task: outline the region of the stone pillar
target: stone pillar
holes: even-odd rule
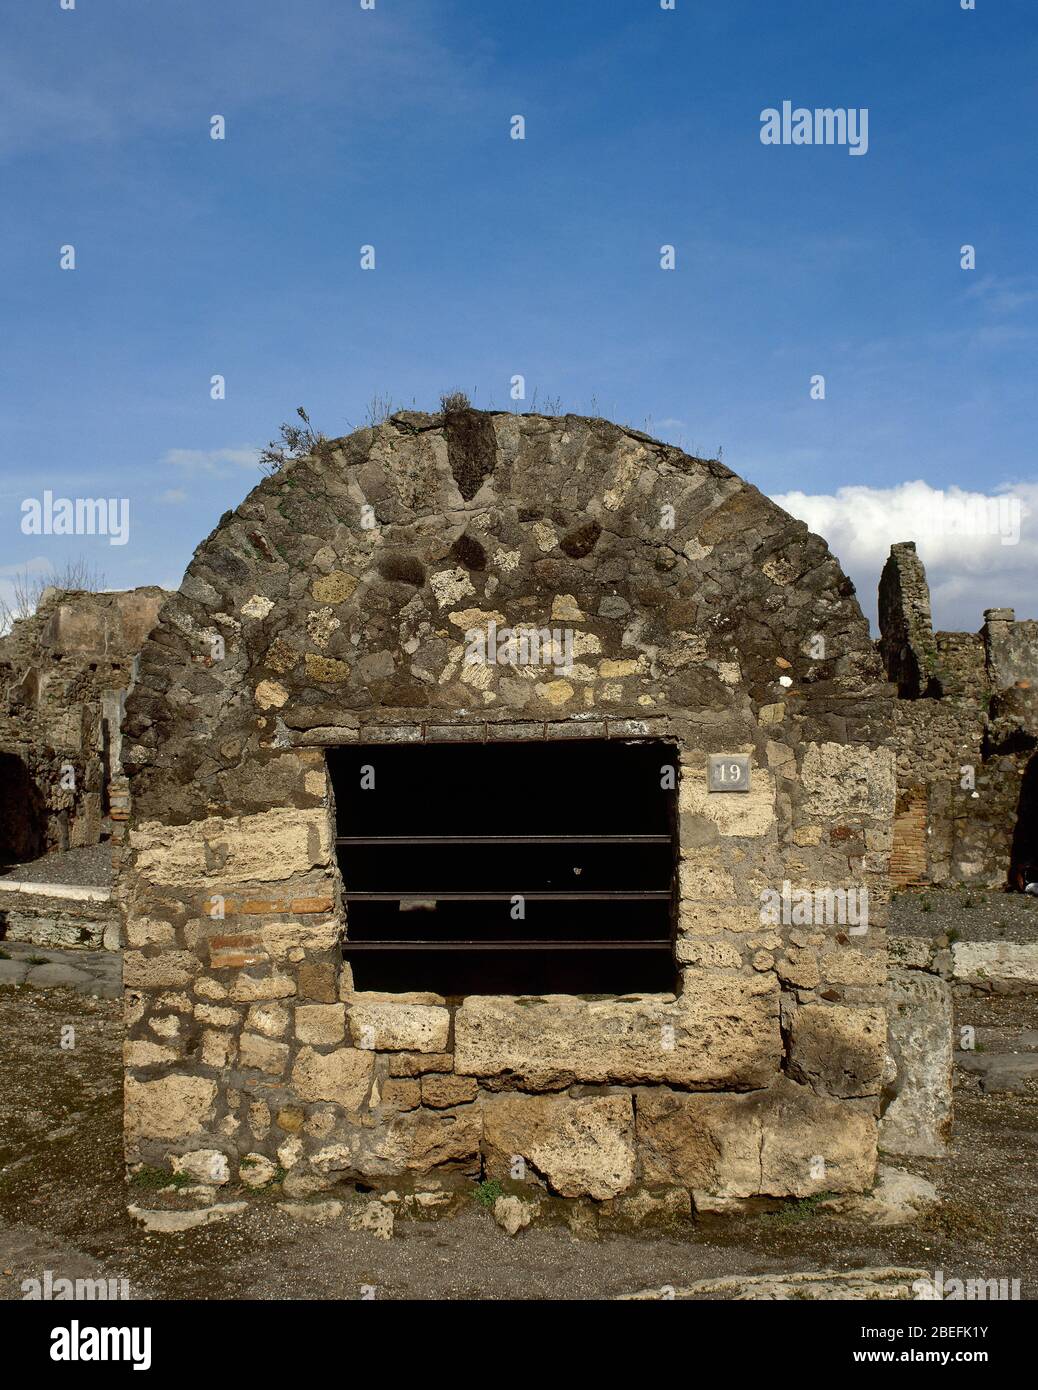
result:
[[[881,634],[880,649],[889,680],[897,683],[901,697],[917,698],[924,693],[932,670],[935,653],[929,591],[923,564],[917,555],[914,541],[893,544],[880,578],[878,605]]]
[[[943,1157],[951,1130],[953,1073],[952,1039],[953,1017],[951,989],[943,979],[922,969],[896,967],[890,970],[887,1003],[891,1045],[897,1059],[897,1091],[882,1117],[880,1129],[880,1149],[890,1154]]]

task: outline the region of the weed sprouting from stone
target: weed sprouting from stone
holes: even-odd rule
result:
[[[144,1165],[131,1175],[130,1182],[135,1187],[154,1190],[172,1187],[178,1189],[191,1186],[194,1180],[185,1172],[172,1173],[164,1169],[151,1165]]]
[[[366,426],[373,428],[385,422],[394,412],[395,408],[391,396],[376,393],[369,401],[366,412]]]
[[[499,1197],[503,1195],[503,1189],[501,1183],[496,1180],[485,1180],[476,1186],[474,1195],[477,1202],[483,1207],[487,1209],[491,1208]]]
[[[767,1219],[782,1225],[799,1223],[817,1215],[822,1204],[836,1195],[827,1191],[804,1198],[788,1202],[777,1211],[764,1214]]]
[[[302,422],[300,426],[290,422],[284,422],[279,426],[279,439],[272,440],[260,451],[259,464],[268,475],[276,474],[288,463],[325,450],[328,440],[323,433],[312,428],[310,418],[304,407],[298,406],[296,414]]]

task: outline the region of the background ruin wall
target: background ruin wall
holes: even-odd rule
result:
[[[95,845],[127,816],[127,791],[120,768],[120,730],[125,692],[132,682],[135,661],[167,594],[157,587],[106,593],[47,589],[33,615],[15,622],[0,647],[0,863],[28,860],[46,852]]]
[[[1035,749],[1038,744],[1038,622],[1016,621],[1013,609],[988,609],[980,633],[932,632],[927,578],[913,542],[894,545],[883,571],[880,588],[881,650],[889,676],[902,694],[895,707],[898,798],[891,872],[893,886],[960,883],[988,887],[1005,886],[1015,863],[1038,861],[1038,840]]]

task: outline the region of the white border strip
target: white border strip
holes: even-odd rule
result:
[[[111,888],[106,888],[8,879],[0,878],[0,891],[12,892],[33,896],[64,899],[74,901],[107,902],[111,900]]]

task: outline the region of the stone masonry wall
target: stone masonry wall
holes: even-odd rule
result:
[[[1038,862],[1038,804],[1029,807],[1024,779],[1038,775],[1038,622],[1017,622],[1012,609],[988,609],[980,634],[929,632],[929,598],[924,571],[913,544],[893,545],[881,582],[880,616],[884,629],[879,645],[890,679],[898,682],[902,697],[895,706],[898,800],[892,879],[895,886],[953,883],[998,887],[1005,885],[1016,862]],[[906,679],[906,672],[923,672],[922,680]]]
[[[601,420],[461,412],[439,417],[406,413],[329,445],[262,482],[203,544],[145,646],[124,729],[134,806],[119,890],[127,943],[126,1145],[129,1164],[184,1165],[213,1182],[274,1183],[300,1195],[341,1182],[378,1186],[516,1177],[565,1198],[611,1199],[644,1187],[681,1189],[704,1203],[868,1188],[873,1179],[882,1091],[888,1079],[883,913],[895,796],[890,693],[851,587],[820,540],[717,462],[703,461]],[[340,949],[347,932],[325,749],[347,743],[576,738],[668,738],[680,748],[679,992],[613,997],[385,994],[357,991]],[[571,671],[467,663],[463,634],[486,623],[571,629],[575,656]],[[775,922],[762,918],[761,893],[786,889],[869,889],[868,929],[796,911]],[[737,796],[707,792],[706,757],[714,752],[749,754],[753,789]]]
[[[125,789],[119,785],[119,729],[125,692],[130,685],[136,657],[157,617],[166,591],[151,587],[122,592],[100,593],[46,589],[34,614],[15,623],[10,633],[0,639],[0,861],[32,858],[45,851],[95,845],[125,813]]]

